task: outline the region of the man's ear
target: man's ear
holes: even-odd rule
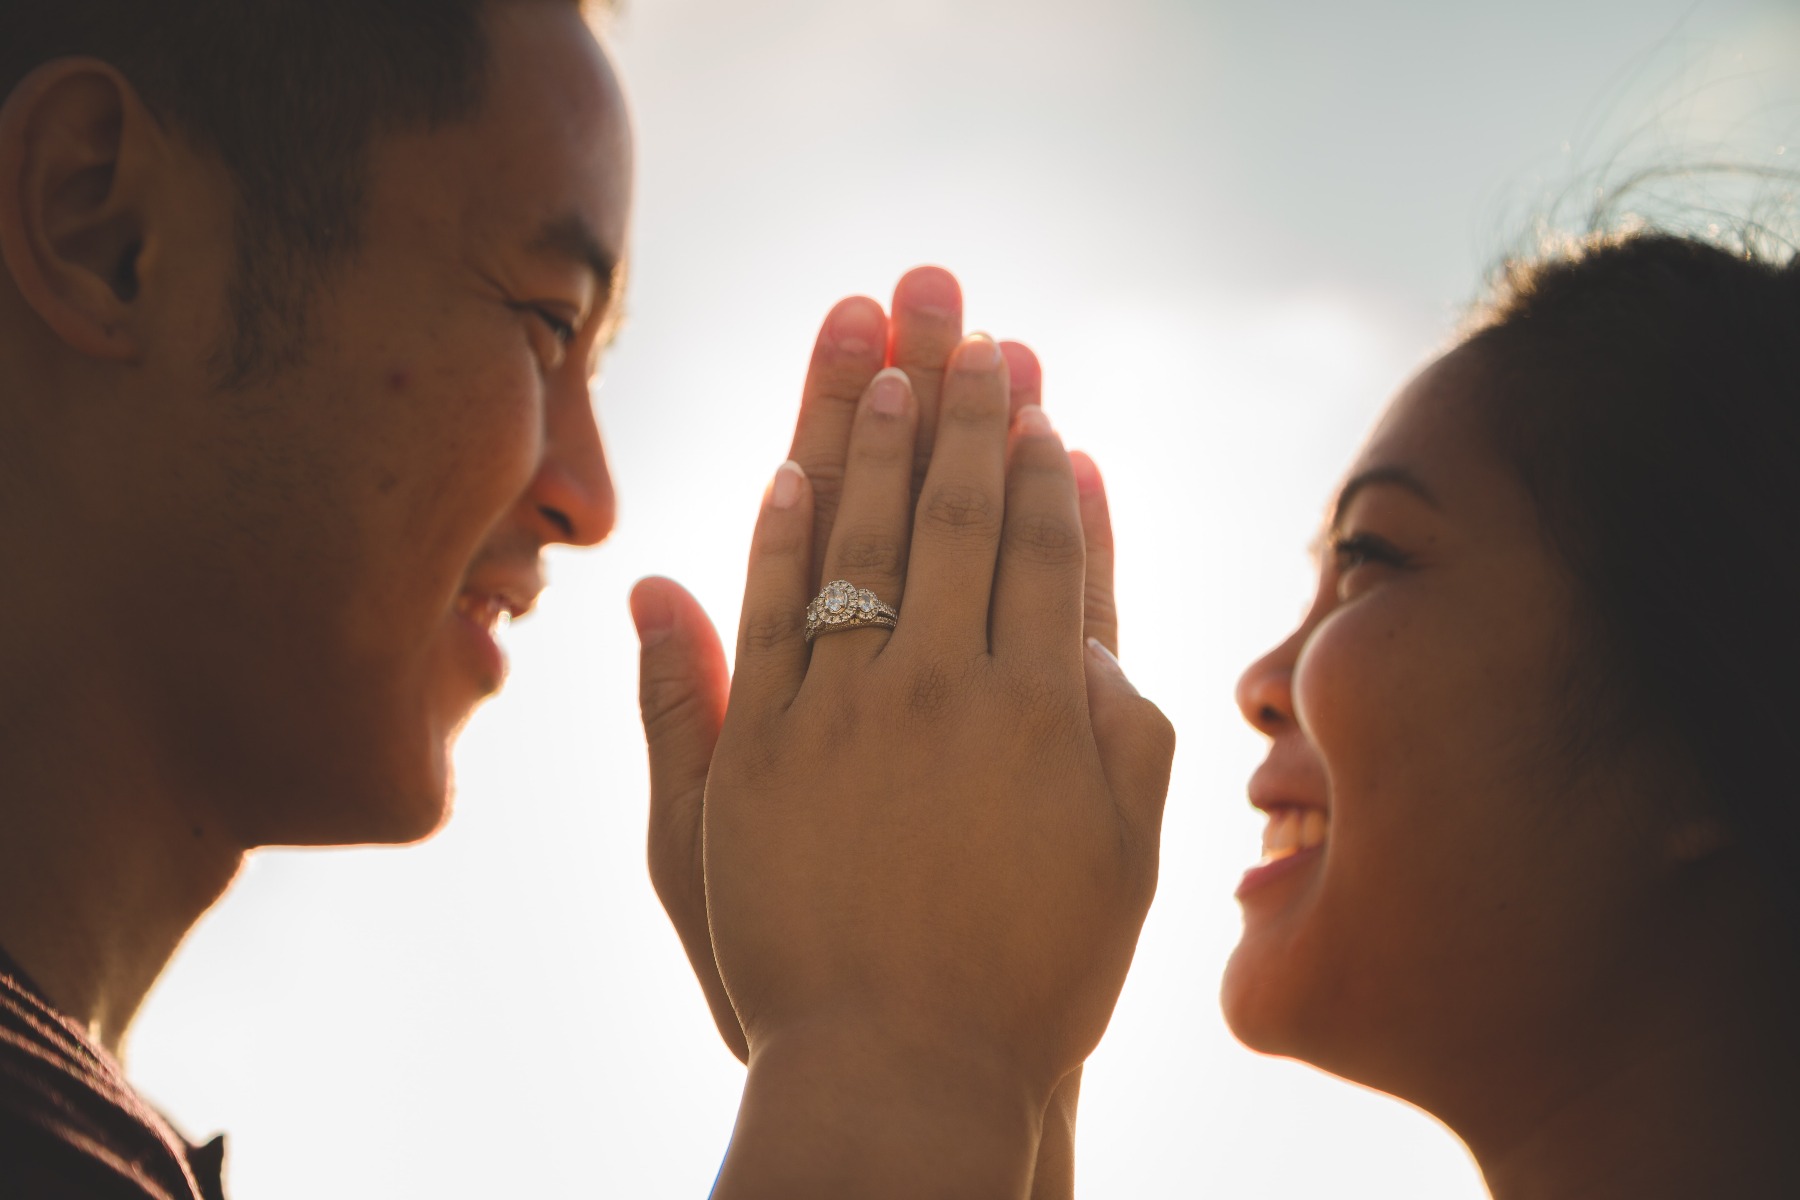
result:
[[[143,349],[143,320],[133,306],[138,297],[140,260],[147,249],[149,201],[157,170],[168,163],[166,138],[130,83],[111,65],[91,58],[67,58],[41,65],[16,88],[0,111],[0,252],[23,299],[56,336],[81,355],[121,362],[137,361]]]

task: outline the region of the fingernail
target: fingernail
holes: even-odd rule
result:
[[[1034,353],[1025,344],[1014,342],[1001,342],[1001,348],[1007,364],[1010,381],[1015,390],[1040,387],[1042,383],[1042,368]]]
[[[771,505],[777,509],[789,509],[797,502],[805,476],[803,470],[797,462],[789,460],[782,464],[775,474],[771,487]]]
[[[910,381],[901,368],[889,367],[877,374],[869,386],[869,404],[874,411],[885,416],[894,417],[904,413],[910,389]]]
[[[861,355],[869,352],[879,333],[877,309],[873,302],[856,301],[844,304],[833,317],[830,325],[832,341],[840,354]]]
[[[1020,432],[1033,435],[1052,435],[1053,430],[1046,413],[1039,405],[1026,405],[1019,409],[1016,419]]]
[[[1091,655],[1106,669],[1112,672],[1136,695],[1137,691],[1130,681],[1117,657],[1102,643],[1097,638],[1089,637],[1086,643]]]
[[[641,644],[647,648],[661,641],[672,631],[675,612],[659,588],[645,586],[645,581],[640,581],[630,593],[629,604],[631,613]]]
[[[1084,497],[1094,495],[1102,490],[1102,481],[1097,466],[1085,452],[1075,451],[1070,454],[1071,464],[1077,484],[1079,494]]]
[[[964,342],[958,353],[957,366],[961,369],[971,371],[987,371],[995,369],[1001,361],[1000,351],[996,343],[987,335],[978,333],[973,335]]]
[[[896,291],[895,302],[896,308],[905,307],[919,313],[942,316],[948,316],[960,309],[961,297],[959,285],[950,273],[940,268],[926,267],[915,269],[903,277]]]

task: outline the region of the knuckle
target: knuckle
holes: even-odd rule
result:
[[[901,561],[902,551],[899,539],[891,533],[873,529],[859,529],[846,535],[833,555],[837,565],[836,576],[879,574],[886,579],[897,574]]]
[[[741,635],[744,647],[749,652],[761,654],[791,646],[796,639],[802,636],[802,625],[789,614],[761,612],[746,615],[741,626]]]
[[[1029,724],[1042,748],[1067,745],[1081,710],[1081,696],[1059,676],[1044,670],[1026,669],[1008,672],[1003,692],[1014,711],[1029,715]]]
[[[1006,400],[997,387],[958,387],[947,389],[941,411],[941,419],[953,425],[970,426],[986,426],[1005,423]]]
[[[948,352],[946,347],[935,361],[924,355],[913,353],[898,354],[896,364],[906,371],[916,395],[938,395],[945,378],[944,357]]]
[[[970,535],[991,532],[998,517],[996,500],[982,488],[965,484],[945,484],[935,488],[927,495],[921,508],[921,520],[943,532],[958,535]]]
[[[646,672],[640,679],[640,708],[647,737],[654,742],[671,728],[679,726],[698,716],[701,694],[694,681],[685,675],[658,675]]]
[[[858,431],[859,435],[853,439],[849,452],[850,461],[859,466],[881,468],[912,459],[915,447],[911,438],[904,435],[906,431],[897,420],[890,419],[866,422]]]
[[[926,663],[915,668],[907,681],[903,702],[905,713],[915,725],[935,723],[949,712],[961,688],[961,678],[942,663]]]
[[[796,526],[793,522],[776,519],[765,519],[755,535],[755,553],[761,559],[786,559],[795,558],[806,552],[810,531]]]
[[[1070,566],[1082,562],[1085,554],[1083,539],[1079,529],[1068,521],[1048,514],[1020,515],[1008,522],[1005,535],[1006,548],[1015,555],[1028,561],[1048,566]]]
[[[1084,587],[1084,608],[1090,620],[1105,623],[1109,625],[1116,623],[1116,601],[1110,584],[1089,578]]]
[[[1146,702],[1150,708],[1149,731],[1152,742],[1161,758],[1168,759],[1173,757],[1177,743],[1177,732],[1172,722],[1154,703]]]

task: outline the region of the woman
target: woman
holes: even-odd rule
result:
[[[1225,979],[1225,1013],[1241,1040],[1405,1098],[1438,1116],[1469,1144],[1495,1196],[1800,1196],[1791,1141],[1797,1098],[1800,792],[1795,783],[1800,559],[1788,537],[1800,495],[1800,273],[1678,238],[1647,235],[1590,245],[1576,256],[1513,270],[1475,331],[1400,394],[1359,458],[1332,514],[1313,607],[1292,637],[1245,673],[1238,694],[1245,717],[1272,740],[1250,798],[1270,814],[1269,856],[1240,889],[1246,927]]]
[[[1334,505],[1313,606],[1297,632],[1243,676],[1239,704],[1272,745],[1249,790],[1269,818],[1266,859],[1239,888],[1246,926],[1225,981],[1225,1012],[1242,1041],[1412,1100],[1465,1138],[1496,1197],[1800,1196],[1787,1133],[1800,1113],[1800,940],[1800,798],[1793,783],[1800,562],[1782,536],[1800,504],[1800,273],[1678,238],[1640,234],[1512,273],[1473,332],[1405,389],[1378,426]],[[1156,725],[1098,653],[1087,657],[1085,720],[1067,719],[1079,686],[1066,670],[1028,675],[1029,696],[966,740],[911,721],[890,681],[942,677],[969,653],[904,631],[936,625],[936,593],[910,597],[898,631],[858,629],[854,669],[804,664],[777,701],[741,696],[754,737],[723,740],[706,790],[711,953],[694,955],[727,1037],[748,1035],[752,1072],[741,1123],[805,1111],[780,1097],[830,1095],[809,1115],[838,1155],[797,1151],[792,1194],[1066,1195],[1075,1065],[1097,1037],[1136,936],[1143,871],[1154,871]],[[1012,472],[1058,478],[1055,512],[1080,508],[1089,539],[1090,632],[1111,612],[1102,503],[1051,452],[1041,417],[1029,405],[1012,429]],[[985,651],[997,661],[1023,645],[1054,658],[1070,623],[1014,617],[995,601]],[[759,831],[745,820],[743,779],[829,782],[829,788]],[[1108,829],[1062,780],[1094,759],[1114,794],[1113,857],[1093,853]],[[847,720],[812,741],[755,709],[808,715],[900,713],[874,737]],[[1014,771],[940,808],[917,798],[978,771],[983,751]],[[767,507],[745,613],[761,613],[777,540]],[[918,808],[955,837],[893,848],[919,826],[889,815]],[[884,457],[852,431],[845,491]],[[1013,540],[971,550],[1002,588]],[[1027,781],[1021,746],[1054,759],[1066,743],[1079,752]],[[888,764],[875,804],[864,802],[868,765]],[[670,905],[693,951],[709,934]],[[896,768],[930,755],[932,786]],[[805,1068],[757,1074],[762,1051]],[[888,515],[909,509],[907,490],[888,484]],[[932,1126],[932,1113],[957,1113],[961,1135]],[[794,890],[773,906],[756,893],[776,882]]]

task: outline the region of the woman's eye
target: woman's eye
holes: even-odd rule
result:
[[[1333,538],[1330,547],[1334,569],[1340,579],[1361,567],[1368,565],[1403,567],[1407,562],[1407,557],[1387,542],[1367,534],[1348,534]]]

